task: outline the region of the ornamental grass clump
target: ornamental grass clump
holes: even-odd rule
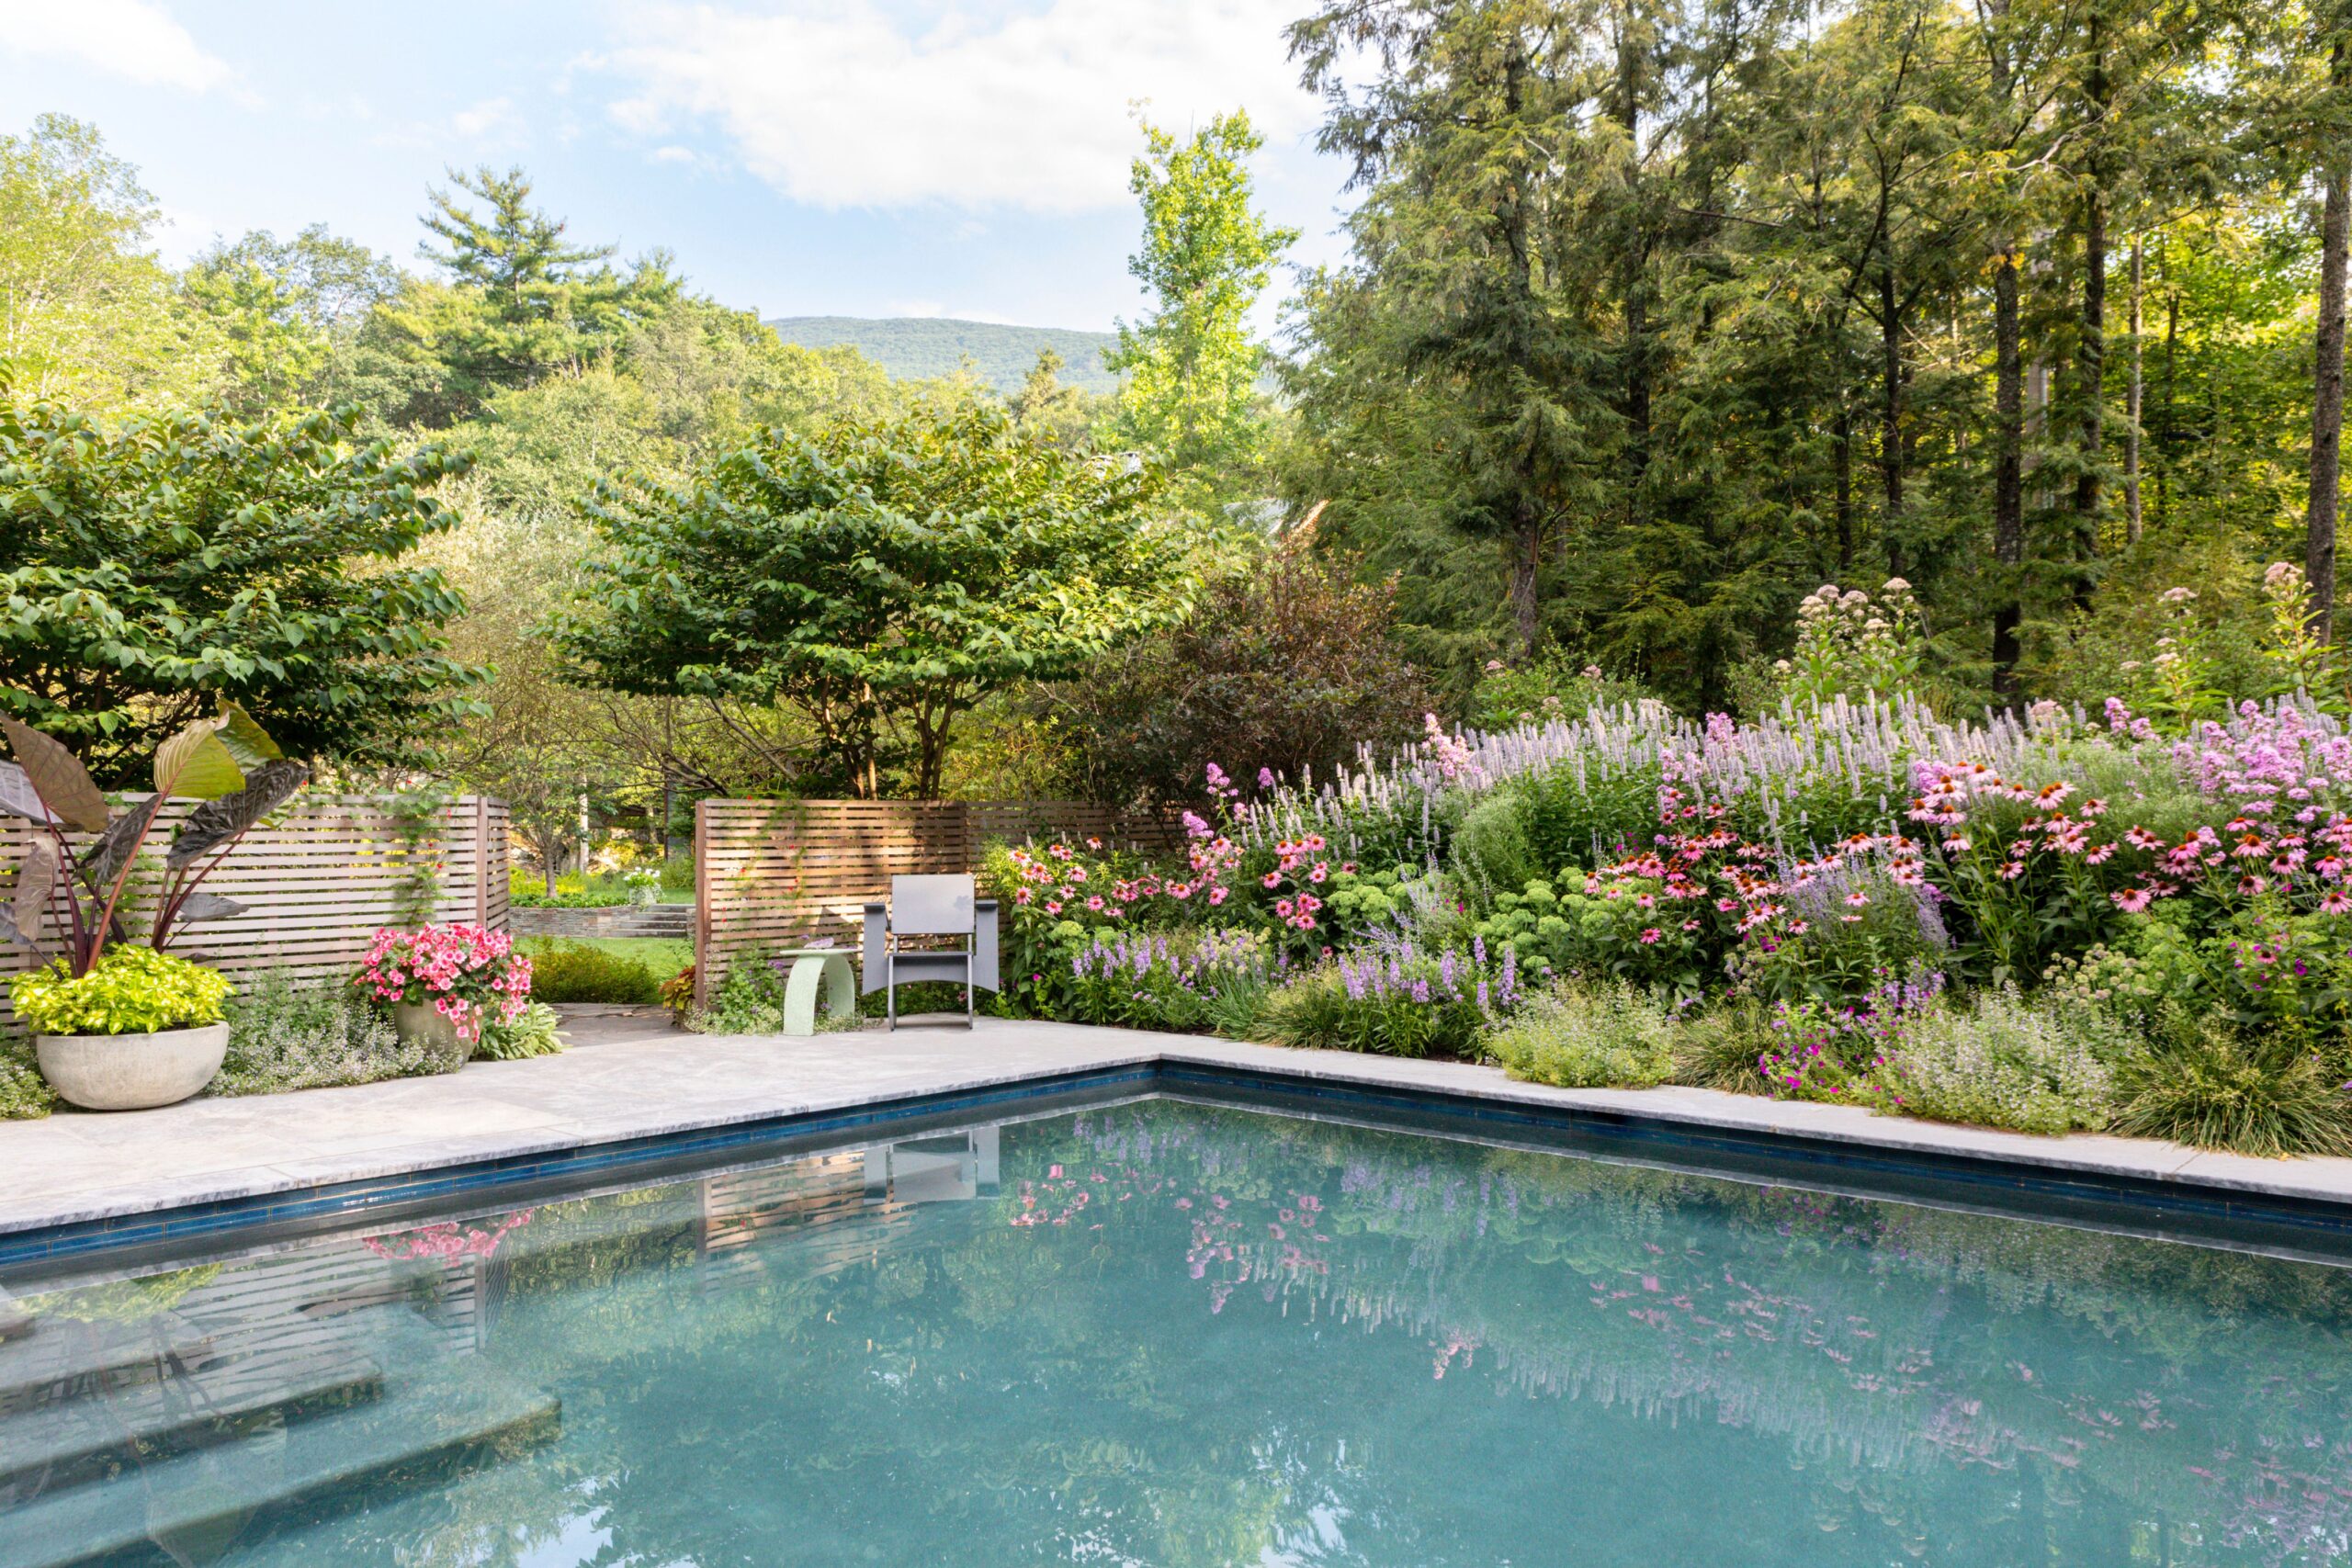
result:
[[[531,959],[514,951],[510,934],[476,925],[428,923],[413,931],[389,928],[379,930],[353,982],[362,994],[383,1005],[427,1005],[454,1024],[460,1040],[477,1041],[488,1021],[513,1021],[528,1003],[532,988]]]
[[[2263,1156],[2299,1155],[2352,1156],[2352,1089],[2341,1054],[2316,1049],[2303,1031],[2279,1029],[2248,1033],[2220,1019],[2167,1003],[2160,1010],[2150,1051],[2127,1064],[2118,1085],[2121,1101],[2111,1123],[2115,1132]]]

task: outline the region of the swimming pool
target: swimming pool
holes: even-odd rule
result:
[[[1416,1564],[2318,1563],[2352,1558],[2352,1271],[2303,1260],[1155,1094],[1127,1100],[627,1183],[593,1193],[227,1247],[206,1260],[50,1288],[17,1281],[32,1330],[0,1345],[0,1568],[63,1563],[724,1565],[881,1563]]]

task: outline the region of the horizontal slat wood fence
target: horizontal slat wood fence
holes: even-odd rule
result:
[[[305,979],[341,977],[355,969],[378,929],[401,920],[415,858],[436,869],[439,886],[430,919],[504,927],[509,907],[508,810],[503,802],[479,796],[456,797],[444,807],[435,829],[412,852],[380,797],[303,793],[246,835],[202,886],[249,906],[243,916],[184,926],[172,951],[232,972],[282,965]],[[16,869],[40,831],[21,819],[0,818],[0,897],[13,891]],[[133,886],[153,886],[172,828],[195,804],[175,802],[163,811]],[[19,945],[0,943],[0,1019],[6,1019],[5,977],[42,961]],[[130,929],[144,931],[143,904],[134,903]]]
[[[1110,847],[1164,853],[1182,840],[1182,829],[1174,815],[1129,812],[1089,803],[1046,801],[964,802],[706,799],[697,805],[695,833],[697,906],[695,931],[697,1001],[707,1000],[732,953],[797,945],[825,938],[854,946],[864,903],[887,898],[892,875],[972,872],[989,842],[1094,838]]]

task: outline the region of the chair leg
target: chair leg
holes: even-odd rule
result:
[[[967,1029],[976,1029],[976,1001],[977,988],[975,984],[971,962],[967,958]]]
[[[887,1032],[894,1032],[896,1025],[895,1000],[895,955],[886,955],[886,1004]]]

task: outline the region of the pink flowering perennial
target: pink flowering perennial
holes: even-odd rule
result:
[[[379,930],[353,983],[367,996],[383,1004],[429,1005],[454,1022],[461,1039],[476,1040],[492,1013],[502,1021],[512,1021],[526,1006],[532,987],[529,958],[514,952],[510,934],[473,924],[427,924],[412,931],[390,928]]]

